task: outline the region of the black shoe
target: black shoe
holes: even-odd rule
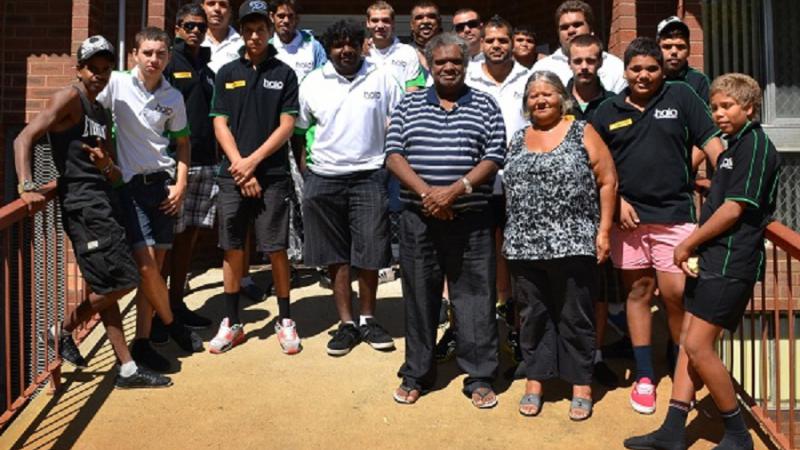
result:
[[[156,314],[153,318],[151,326],[150,339],[151,344],[158,346],[162,346],[167,344],[169,340],[169,337],[165,326],[160,318]]]
[[[267,291],[268,293],[271,288],[267,290],[262,290],[256,283],[252,283],[245,286],[245,285],[240,286],[240,293],[244,295],[254,302],[259,303],[257,302],[265,301],[268,297]]]
[[[447,328],[443,334],[442,337],[436,345],[434,351],[434,355],[436,362],[441,363],[448,361],[455,357],[456,349],[456,345],[455,334],[452,328]]]
[[[753,450],[754,446],[753,440],[749,433],[745,433],[738,435],[736,435],[725,433],[719,444],[712,449],[715,450]]]
[[[342,356],[350,352],[352,348],[356,346],[360,342],[361,336],[360,332],[353,324],[347,323],[342,323],[339,327],[327,345],[327,353],[332,356]]]
[[[49,337],[48,341],[51,351],[55,351],[55,343],[58,339],[59,349],[59,356],[65,361],[77,368],[87,368],[88,366],[87,362],[81,354],[70,333],[61,330],[60,333],[56,333],[56,326],[52,326],[49,331]]]
[[[612,388],[617,387],[619,383],[619,379],[616,373],[612,371],[610,367],[603,361],[599,361],[594,364],[593,371],[593,375],[596,381],[601,384],[607,387]]]
[[[660,429],[645,435],[633,437],[626,439],[623,444],[627,448],[633,450],[686,450],[687,447],[683,438],[676,439],[667,432]],[[673,439],[667,440],[663,437],[673,437]]]
[[[448,323],[449,319],[449,312],[450,304],[448,299],[442,297],[442,301],[439,313],[439,319],[438,323],[440,326]]]
[[[163,388],[171,386],[173,384],[170,378],[152,371],[144,367],[137,367],[136,371],[132,376],[124,377],[118,374],[115,379],[115,388],[120,389],[149,388]]]
[[[333,284],[326,269],[317,269],[317,273],[319,278],[319,286],[324,289],[332,289]]]
[[[360,335],[360,339],[364,342],[368,343],[372,348],[379,350],[389,350],[395,348],[394,341],[385,329],[372,318],[366,318],[366,324],[359,326]]]
[[[153,349],[148,339],[135,339],[131,345],[131,355],[138,366],[143,366],[157,372],[163,373],[169,371],[171,367],[170,362]]]
[[[506,300],[505,307],[505,317],[504,317],[507,327],[511,329],[516,329],[515,321],[516,323],[516,307],[515,303],[513,299],[510,298]]]
[[[176,318],[173,323],[166,327],[170,336],[181,349],[189,353],[201,352],[204,350],[202,339],[194,332],[181,323],[179,319]]]
[[[175,316],[187,327],[191,329],[205,329],[212,325],[212,321],[211,320],[192,311],[184,307],[182,308],[176,308],[174,312]]]
[[[515,364],[520,364],[523,360],[523,358],[519,338],[519,334],[515,331],[510,331],[507,338],[508,339],[508,343],[512,351],[512,359]]]

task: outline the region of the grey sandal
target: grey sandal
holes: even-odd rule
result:
[[[542,405],[542,394],[529,393],[524,395],[520,400],[519,405],[520,406],[519,411],[520,414],[527,417],[534,417],[538,415],[541,411]],[[537,408],[535,413],[530,413],[523,411],[522,406],[534,406]]]
[[[573,421],[582,421],[587,419],[592,416],[593,408],[593,401],[590,399],[578,397],[574,397],[571,401],[570,407],[569,418]],[[585,416],[576,416],[573,414],[573,410],[580,410],[588,412]]]

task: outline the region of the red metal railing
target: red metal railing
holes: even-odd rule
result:
[[[0,432],[46,382],[50,380],[50,392],[57,390],[60,384],[61,361],[57,353],[57,342],[51,344],[47,331],[50,327],[59,323],[63,312],[75,307],[87,294],[86,287],[72,254],[68,238],[61,232],[56,219],[57,207],[55,181],[40,189],[47,201],[35,210],[29,211],[26,204],[19,199],[0,208],[0,280],[4,294],[0,331],[2,362],[0,373],[4,411],[0,415]],[[80,342],[98,322],[96,316],[92,321],[75,331],[75,339]],[[50,344],[56,347],[54,352]]]
[[[766,274],[764,281],[756,285],[751,301],[739,329],[734,333],[726,332],[720,344],[720,352],[730,371],[739,392],[752,413],[777,445],[784,449],[800,449],[800,430],[797,423],[800,417],[797,411],[798,399],[797,378],[800,362],[797,353],[797,348],[800,302],[793,294],[793,289],[800,281],[797,271],[793,269],[800,259],[800,234],[778,222],[772,222],[766,230],[767,247]]]

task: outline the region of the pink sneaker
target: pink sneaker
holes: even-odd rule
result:
[[[630,398],[631,405],[635,411],[641,414],[653,414],[656,409],[656,394],[655,387],[649,378],[643,377],[634,383]]]
[[[209,351],[214,354],[221,354],[242,343],[246,340],[242,324],[236,324],[230,326],[229,320],[226,316],[221,323],[217,334],[209,343]]]
[[[296,323],[291,319],[286,318],[275,323],[275,331],[282,350],[285,354],[292,355],[300,352],[302,348],[301,344],[301,340],[298,335],[296,328]]]

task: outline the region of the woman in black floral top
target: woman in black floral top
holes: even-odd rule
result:
[[[534,72],[528,80],[523,105],[531,120],[531,125],[517,132],[510,141],[505,167],[505,176],[508,219],[504,234],[503,253],[509,262],[514,290],[521,307],[521,345],[524,361],[518,369],[527,379],[525,393],[520,402],[520,414],[534,417],[541,409],[543,380],[559,377],[574,385],[569,417],[574,420],[585,420],[592,412],[591,383],[593,363],[594,339],[592,300],[597,264],[606,260],[609,253],[609,237],[616,196],[616,175],[612,158],[601,138],[587,122],[570,120],[564,117],[569,108],[569,97],[558,77],[551,72]]]

